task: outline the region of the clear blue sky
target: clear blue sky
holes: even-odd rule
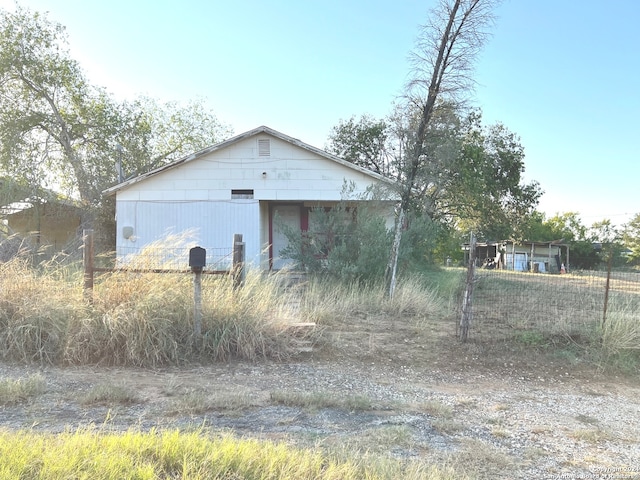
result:
[[[164,100],[186,100],[204,96],[211,110],[238,134],[263,124],[318,147],[323,148],[331,127],[353,115],[369,114],[380,118],[390,112],[392,102],[402,91],[409,69],[407,60],[419,28],[436,0],[325,0],[321,1],[279,0],[225,0],[111,0],[107,2],[82,0],[22,0],[20,4],[33,10],[49,12],[49,18],[66,26],[72,54],[82,64],[90,79],[120,98],[143,94]],[[570,211],[579,212],[585,225],[607,218],[618,224],[627,221],[630,215],[640,212],[640,27],[640,0],[506,0],[499,9],[494,34],[478,60],[476,74],[478,84],[472,102],[484,111],[485,124],[500,121],[520,136],[526,152],[526,180],[536,179],[545,191],[539,209],[548,215]],[[13,0],[0,0],[0,7],[12,8]]]

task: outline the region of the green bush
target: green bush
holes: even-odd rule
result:
[[[281,251],[282,255],[295,261],[298,267],[311,274],[318,275],[327,275],[333,278],[346,281],[355,280],[369,281],[383,276],[391,246],[391,232],[387,230],[384,218],[370,207],[360,206],[356,209],[344,201],[329,209],[317,207],[310,211],[309,220],[310,228],[305,233],[283,224],[276,219],[276,225],[285,235],[290,245]]]

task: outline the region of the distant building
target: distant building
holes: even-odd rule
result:
[[[560,240],[541,242],[504,240],[497,242],[476,242],[476,266],[518,271],[528,271],[540,273],[560,273],[563,265],[567,268],[570,264],[569,247]],[[470,243],[466,243],[462,246],[465,253],[465,265],[469,262]]]
[[[38,199],[27,198],[13,202],[0,206],[0,236],[6,238],[12,235],[18,235],[29,240],[30,244],[35,247],[46,246],[50,247],[55,251],[61,250],[78,236],[81,223],[81,210],[76,203],[67,199]]]

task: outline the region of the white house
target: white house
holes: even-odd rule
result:
[[[177,233],[190,230],[196,233],[194,242],[207,250],[207,265],[217,269],[227,268],[234,234],[242,234],[245,245],[246,262],[268,269],[280,269],[287,263],[279,254],[288,241],[273,222],[276,215],[285,223],[305,231],[309,226],[309,210],[315,207],[330,207],[340,200],[346,182],[354,187],[353,197],[363,194],[372,186],[393,186],[392,182],[381,176],[265,126],[264,125],[105,190],[104,194],[116,196],[117,255],[120,260],[171,232]],[[392,216],[388,216],[388,223],[392,224]]]

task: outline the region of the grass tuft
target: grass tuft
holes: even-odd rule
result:
[[[607,441],[611,440],[615,437],[609,432],[600,428],[588,428],[584,429],[579,429],[575,430],[570,433],[570,437],[576,440],[583,441],[589,443],[596,444]]]
[[[314,410],[325,408],[338,408],[353,411],[367,411],[373,408],[371,400],[363,396],[351,396],[343,397],[334,393],[322,392],[303,392],[281,391],[275,391],[270,394],[271,401],[275,404],[293,407],[299,407],[307,409]]]
[[[444,419],[453,419],[453,409],[452,407],[441,402],[436,400],[430,400],[420,404],[419,407],[420,410],[434,417]]]
[[[35,396],[44,393],[46,386],[45,378],[39,374],[35,374],[23,379],[0,379],[0,406],[4,406],[16,404],[26,401]]]
[[[238,412],[254,406],[258,403],[249,396],[241,392],[229,392],[212,395],[199,390],[188,390],[174,397],[167,409],[167,414],[172,415],[196,415],[205,413],[209,411],[217,411]]]
[[[100,384],[92,387],[80,398],[80,403],[87,405],[129,405],[139,403],[140,399],[131,387],[121,384]]]
[[[613,367],[631,373],[640,373],[640,321],[636,308],[631,304],[625,304],[609,311],[605,322],[601,325],[600,334],[601,363],[604,368],[609,368]]]

